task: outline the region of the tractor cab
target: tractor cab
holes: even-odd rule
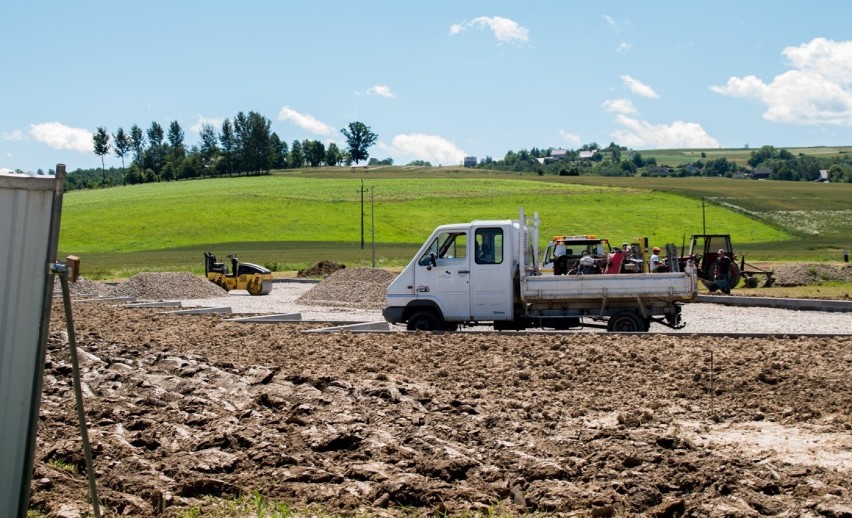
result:
[[[735,263],[735,257],[731,242],[730,235],[698,234],[692,236],[689,251],[687,257],[693,257],[697,270],[697,274],[700,279],[713,281],[715,262],[719,250],[724,250],[733,263]],[[735,274],[735,283],[732,278],[731,286],[735,286],[739,281],[739,270]]]
[[[731,287],[736,287],[741,280],[746,288],[756,288],[760,284],[758,278],[764,276],[763,287],[771,287],[774,283],[775,279],[772,271],[762,269],[745,262],[745,256],[740,257],[738,262],[731,243],[730,234],[698,234],[692,236],[688,256],[680,258],[682,263],[689,257],[693,257],[696,265],[699,279],[708,287],[713,284],[715,261],[719,249],[724,250],[732,262],[732,270]]]
[[[607,255],[611,250],[608,240],[599,238],[594,235],[577,235],[573,236],[563,235],[555,235],[548,243],[542,255],[540,270],[543,274],[554,273],[564,274],[578,268],[581,259],[585,256],[591,256],[597,261],[603,263]],[[561,242],[565,242],[565,254],[557,266],[556,246]]]

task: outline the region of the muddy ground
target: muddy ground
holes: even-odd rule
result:
[[[213,514],[215,498],[231,499],[254,490],[293,509],[320,509],[329,514],[381,516],[502,512],[581,516],[851,516],[852,505],[852,339],[845,337],[779,339],[555,334],[309,334],[310,324],[245,324],[225,322],[226,315],[160,315],[156,309],[129,309],[105,303],[75,304],[74,312],[84,380],[85,404],[104,515],[183,516]],[[61,305],[54,303],[30,507],[50,516],[72,516],[90,512],[82,450],[76,425],[69,356]]]

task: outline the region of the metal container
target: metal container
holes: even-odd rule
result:
[[[16,174],[0,174],[0,516],[25,517],[27,512],[40,401],[53,288],[53,275],[49,267],[56,261],[65,167],[59,164],[55,176],[40,176]]]

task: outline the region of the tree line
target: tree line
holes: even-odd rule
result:
[[[804,154],[794,155],[786,150],[767,146],[751,151],[747,167],[725,158],[709,159],[703,151],[699,160],[673,167],[659,164],[653,156],[645,159],[640,152],[630,150],[613,142],[604,148],[593,142],[572,150],[559,150],[559,159],[554,159],[555,148],[533,148],[529,150],[508,151],[502,159],[494,159],[488,156],[478,162],[475,168],[567,176],[595,175],[606,176],[651,176],[660,175],[682,177],[693,176],[716,177],[753,177],[756,171],[767,171],[769,179],[789,181],[814,181],[820,178],[820,170],[828,170],[828,181],[852,183],[852,157],[846,154],[829,157],[819,157]]]
[[[134,123],[127,132],[120,126],[113,134],[99,126],[93,137],[93,152],[102,158],[101,170],[77,170],[66,178],[67,188],[71,189],[222,176],[267,174],[270,170],[358,164],[369,159],[368,165],[392,165],[394,160],[370,158],[368,151],[378,137],[367,125],[357,121],[340,130],[348,146],[342,150],[334,143],[325,144],[316,140],[295,140],[289,145],[271,130],[271,120],[252,110],[247,114],[240,112],[232,119],[225,119],[219,127],[206,123],[201,126],[199,143],[187,147],[183,130],[176,120],[165,129],[155,121],[144,131]],[[750,177],[757,171],[768,171],[770,179],[792,181],[812,181],[820,178],[820,170],[828,170],[830,182],[852,182],[852,158],[847,156],[819,157],[804,154],[794,155],[787,150],[766,146],[751,152],[747,167],[724,158],[708,159],[703,152],[700,160],[672,167],[658,164],[653,157],[643,158],[642,154],[612,142],[604,148],[593,141],[576,149],[559,149],[547,147],[508,151],[501,160],[487,156],[476,164],[475,168],[567,176],[593,175],[610,176],[663,176]],[[122,160],[122,168],[104,168],[104,157],[111,153]],[[429,162],[417,160],[407,165],[431,167]]]
[[[269,170],[358,163],[369,158],[369,148],[374,145],[378,137],[365,123],[357,121],[340,130],[347,142],[347,149],[341,149],[334,143],[325,144],[316,140],[295,140],[289,145],[271,130],[271,121],[257,112],[251,111],[247,114],[240,112],[232,119],[225,119],[219,127],[206,123],[201,126],[199,143],[190,146],[186,145],[184,130],[177,121],[171,122],[167,129],[154,120],[145,131],[134,123],[127,132],[121,126],[112,134],[104,127],[98,127],[93,136],[93,151],[101,160],[100,178],[95,179],[90,169],[85,175],[78,170],[67,178],[68,189],[100,187],[123,184],[134,184],[206,177],[268,174]],[[109,175],[103,158],[111,153],[122,161],[121,169],[110,168]]]

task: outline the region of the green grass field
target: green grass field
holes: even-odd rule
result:
[[[753,148],[690,149],[653,150],[641,153],[644,159],[654,158],[659,165],[665,165],[673,167],[695,162],[704,158],[714,160],[725,158],[742,166],[746,166],[752,152],[756,150],[761,146],[757,146]],[[789,148],[783,148],[794,155],[803,154],[827,158],[837,155],[848,153],[852,150],[851,146],[833,147]]]
[[[234,251],[245,261],[269,265],[280,271],[304,268],[326,258],[350,265],[372,265],[398,267],[405,264],[436,225],[478,219],[516,219],[519,207],[541,215],[543,241],[553,234],[596,234],[616,242],[647,235],[651,244],[681,243],[692,234],[706,232],[731,234],[736,248],[758,260],[837,260],[843,247],[849,248],[852,233],[847,200],[852,199],[852,186],[716,179],[561,177],[522,176],[449,168],[424,169],[393,167],[355,172],[345,168],[279,172],[274,175],[138,185],[101,190],[68,192],[64,199],[60,245],[61,255],[74,254],[81,256],[83,274],[92,277],[126,277],[143,270],[203,270],[203,251],[211,251],[222,257]],[[811,221],[827,211],[847,215],[824,224],[818,233],[774,213],[796,211],[798,221]],[[364,185],[364,249],[361,245],[361,181]]]

